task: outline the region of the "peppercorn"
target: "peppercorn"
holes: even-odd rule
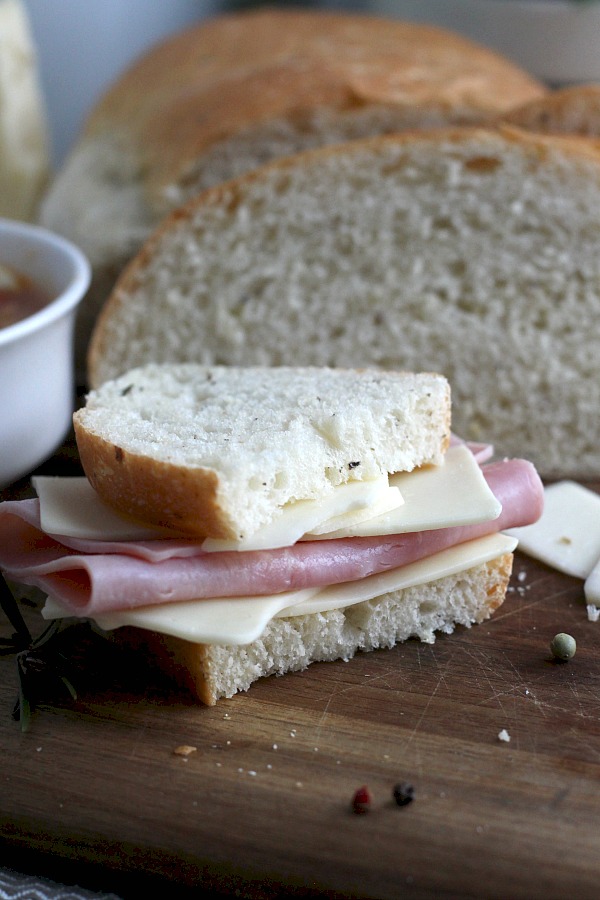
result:
[[[352,809],[355,814],[364,814],[368,812],[370,808],[372,799],[371,793],[366,785],[362,785],[354,794],[352,802]]]
[[[397,805],[402,806],[408,805],[414,798],[414,789],[413,785],[407,782],[400,782],[395,785],[393,789],[393,795]]]
[[[558,633],[551,642],[550,647],[552,654],[556,659],[564,661],[570,660],[575,655],[576,649],[576,641],[571,635],[564,633]]]

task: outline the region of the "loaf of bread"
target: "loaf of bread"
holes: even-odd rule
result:
[[[92,290],[80,310],[78,338],[79,361],[96,313],[125,262],[134,254],[164,214],[205,189],[275,158],[319,145],[408,128],[492,121],[504,111],[546,93],[539,83],[509,61],[458,36],[426,26],[332,12],[269,9],[217,17],[164,42],[134,64],[100,100],[44,204],[41,222],[75,241],[90,258],[94,271]]]
[[[310,152],[272,164],[208,192],[167,219],[123,275],[98,322],[91,345],[89,377],[94,386],[148,361],[198,361],[206,364],[367,366],[443,373],[453,386],[453,429],[465,439],[494,441],[498,453],[530,458],[544,475],[600,475],[600,154],[593,142],[519,132],[463,128],[376,138]]]
[[[237,540],[279,517],[284,505],[294,501],[324,499],[337,485],[352,481],[363,481],[396,472],[408,472],[425,464],[440,464],[450,440],[450,391],[446,380],[439,375],[318,369],[207,367],[191,364],[175,366],[150,366],[135,370],[91,393],[85,407],[73,416],[80,459],[90,482],[110,505],[138,520],[195,536]]]
[[[484,621],[503,603],[513,564],[513,554],[506,553],[487,562],[431,582],[397,591],[342,609],[273,619],[259,639],[245,646],[198,644],[167,635],[130,628],[118,629],[114,634],[115,640],[128,649],[143,652],[147,661],[154,662],[161,672],[165,672],[180,686],[208,705],[247,689],[261,677],[300,671],[315,662],[351,659],[357,652],[389,648],[402,641],[414,638],[433,644],[437,634],[451,634],[457,626],[469,627]]]

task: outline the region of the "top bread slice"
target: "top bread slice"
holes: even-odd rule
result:
[[[444,373],[453,387],[453,429],[465,439],[492,441],[499,454],[529,457],[544,476],[600,477],[600,152],[590,140],[540,136],[507,128],[499,131],[463,128],[376,138],[310,152],[272,164],[205,194],[167,219],[124,274],[100,317],[91,345],[89,376],[95,386],[131,367],[151,361],[187,361],[240,365],[352,365]]]
[[[337,12],[265,9],[209,19],[155,47],[123,74],[94,108],[65,165],[49,191],[42,210],[42,223],[77,242],[91,260],[94,276],[91,290],[79,311],[78,334],[79,361],[95,316],[122,268],[166,213],[206,189],[267,161],[316,146],[417,127],[488,122],[507,110],[546,93],[544,87],[512,62],[455,34],[427,26]]]
[[[323,369],[207,367],[191,364],[174,366],[151,365],[131,372],[91,393],[84,408],[75,413],[74,422],[79,454],[88,479],[107,503],[136,520],[197,537],[241,539],[277,517],[287,502],[325,497],[336,485],[441,462],[450,438],[450,394],[448,382],[440,375]]]

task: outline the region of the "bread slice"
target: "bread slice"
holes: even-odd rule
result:
[[[600,474],[600,212],[600,152],[592,142],[503,130],[464,129],[378,138],[311,152],[269,166],[207,193],[167,220],[124,274],[98,322],[91,345],[89,375],[94,386],[146,361],[193,361],[232,365],[346,365],[442,372],[453,386],[453,429],[466,439],[494,441],[498,453],[530,458],[542,474],[596,477]]]
[[[313,147],[369,135],[450,123],[488,122],[512,107],[547,93],[542,85],[510,61],[453,33],[426,26],[340,12],[265,9],[209,19],[153,48],[120,77],[92,111],[81,136],[47,196],[42,213],[42,223],[74,240],[90,258],[94,271],[93,290],[80,308],[78,347],[81,361],[95,316],[120,270],[166,213],[204,189],[245,172],[266,161]]]
[[[504,601],[512,567],[513,554],[504,554],[499,558],[427,584],[389,593],[375,599],[342,609],[306,615],[273,619],[259,640],[245,646],[200,645],[172,637],[130,628],[119,629],[113,634],[116,641],[144,654],[150,665],[154,662],[178,684],[206,704],[213,705],[220,699],[248,689],[252,683],[265,676],[302,670],[315,661],[348,660],[358,652],[391,647],[412,637],[432,644],[436,632],[451,634],[458,625],[466,627],[486,620]]]
[[[240,539],[279,516],[283,505],[298,500],[323,498],[342,482],[371,479],[389,472],[409,471],[426,463],[440,463],[450,440],[450,391],[447,381],[440,375],[324,369],[206,367],[193,364],[150,366],[133,371],[89,394],[86,406],[73,416],[80,459],[90,482],[109,504],[137,520],[197,536]]]

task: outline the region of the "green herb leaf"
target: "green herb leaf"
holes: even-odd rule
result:
[[[70,661],[60,649],[56,642],[61,632],[72,626],[59,620],[54,620],[36,638],[32,638],[22,616],[17,603],[3,577],[0,574],[0,604],[16,633],[9,639],[0,639],[0,655],[16,654],[18,681],[18,697],[13,710],[13,718],[19,720],[23,733],[29,729],[33,710],[39,701],[58,686],[65,689],[73,701],[77,699],[77,693],[65,670],[69,669]]]

